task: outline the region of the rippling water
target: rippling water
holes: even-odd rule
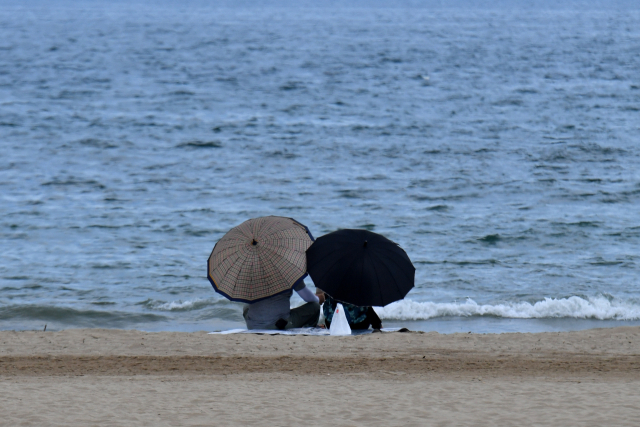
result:
[[[419,328],[504,330],[575,327],[575,320],[590,319],[589,326],[628,324],[640,320],[640,219],[638,213],[640,197],[640,10],[629,5],[604,7],[591,1],[575,2],[563,9],[546,4],[491,8],[464,1],[448,8],[437,4],[346,8],[334,2],[322,7],[275,1],[266,6],[217,7],[168,1],[159,6],[98,2],[1,4],[0,17],[0,329],[85,327],[208,330],[242,326],[241,308],[214,293],[206,278],[206,260],[214,244],[228,229],[249,218],[266,215],[290,216],[307,225],[316,236],[341,228],[364,228],[381,233],[403,246],[416,266],[416,287],[404,302],[379,310],[388,323],[412,323]]]

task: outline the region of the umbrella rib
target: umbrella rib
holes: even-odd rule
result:
[[[267,246],[263,246],[263,251],[272,253],[275,256],[279,257],[289,264],[295,267],[299,267],[297,265],[292,262],[287,258],[283,255],[278,253],[278,252]],[[300,252],[302,257],[304,257],[304,251],[301,251],[291,250],[291,252]]]
[[[330,257],[333,256],[336,251],[330,251],[332,252],[327,252],[326,255],[321,258],[315,260],[314,265],[320,264],[321,262]],[[326,269],[325,272],[327,272],[331,270],[336,264],[338,262],[339,262],[341,257],[339,257],[337,261],[333,264],[332,263],[331,268]],[[323,274],[319,279],[323,278],[324,276]]]
[[[354,240],[348,236],[341,236],[341,239],[335,238],[331,238],[332,244],[339,244],[352,245],[354,244]],[[327,252],[327,254],[323,257],[318,259],[313,263],[316,264],[320,263],[325,259],[331,256],[336,251]],[[319,242],[321,246],[323,237],[330,235],[326,235],[317,239],[314,244],[318,246]]]
[[[353,245],[354,243],[353,239],[345,238],[344,240],[332,239],[332,243],[336,244],[339,243],[343,243],[347,245]],[[326,259],[332,256],[336,251],[330,251],[332,252],[327,252],[325,256],[321,258],[315,259],[314,265],[319,264]],[[338,263],[343,259],[340,256],[331,266],[331,267],[325,270],[325,274],[318,277],[318,282],[321,282],[325,275],[329,271]],[[320,240],[321,243],[322,236],[313,244],[317,244]]]
[[[215,246],[213,254],[216,255],[224,251],[228,250],[232,250],[237,251],[241,249],[246,244],[247,240],[233,239],[225,239],[219,241]]]
[[[365,252],[362,257],[361,270],[359,278],[359,287],[361,291],[364,280],[365,265],[368,257],[370,260],[369,254],[370,256],[369,251],[365,251]]]
[[[287,232],[292,230],[303,233],[307,235],[305,227],[301,224],[291,218],[281,217],[276,217],[265,220],[261,228],[260,238],[264,239],[269,237],[277,233],[283,232]]]
[[[387,246],[383,246],[377,248],[378,251],[382,251],[395,254],[396,255],[398,255],[398,252],[394,251],[394,250]],[[403,248],[398,245],[397,244],[397,248],[404,252],[408,259],[408,255],[406,255],[406,250],[405,252]]]
[[[399,270],[403,272],[403,276],[405,273],[405,269],[397,263],[393,257],[386,257],[388,258],[383,258],[394,264],[395,266],[399,268]],[[415,268],[408,257],[408,255],[407,254],[407,259],[409,263],[415,272]]]
[[[261,273],[258,274],[258,277],[252,277],[252,283],[254,283],[253,290],[255,295],[257,290],[255,284],[260,277],[261,281],[260,282],[263,287],[269,287],[269,282],[266,277],[264,275],[266,270],[264,267],[265,261],[259,252],[256,253],[257,261],[257,268]],[[259,293],[258,297],[263,297],[263,295]],[[253,274],[253,269],[252,272]]]
[[[324,269],[324,273],[321,275],[317,277],[317,283],[321,283],[325,279],[324,278],[336,265],[342,261],[342,257],[338,256],[334,263],[328,268]],[[320,260],[315,263],[316,264],[317,264],[327,258],[328,258],[336,252],[330,252],[324,257]],[[314,283],[316,283],[316,280],[314,280]]]
[[[244,262],[243,258],[239,253],[238,256],[234,262],[234,263],[229,266],[230,267],[226,269],[224,276],[221,281],[221,282],[218,286],[220,289],[228,276],[228,272],[234,267],[239,263],[237,262]],[[233,290],[235,287],[235,283],[232,288]],[[216,272],[217,268],[213,270]]]
[[[345,275],[349,272],[352,265],[358,261],[358,257],[356,255],[351,261],[351,262],[349,265],[349,269],[346,269],[344,274],[343,275],[340,279],[340,283],[341,283]],[[333,264],[337,264],[337,262]],[[340,261],[339,259],[338,262]]]
[[[278,257],[289,265],[297,269],[300,267],[290,261],[282,255],[265,246],[264,246],[262,251],[271,253],[273,257],[277,256]],[[286,276],[283,274],[281,269],[276,266],[271,257],[264,257],[265,263],[269,263],[273,270],[279,274],[282,279],[286,279]]]
[[[264,264],[269,264],[270,270],[273,271],[272,275],[276,276],[274,275],[280,276],[281,279],[286,279],[284,275],[282,273],[281,269],[277,268],[271,257],[267,256],[262,257],[261,253],[259,256],[261,260]],[[263,250],[265,251],[268,249],[264,248]]]
[[[304,256],[306,257],[306,251],[311,245],[310,239],[294,238],[288,237],[290,238],[286,238],[267,240],[262,240],[263,246],[265,248],[269,248],[269,250],[278,249],[282,249],[287,252],[294,253],[298,253],[305,254]]]
[[[372,260],[373,268],[375,272],[375,276],[379,283],[379,277],[377,265],[376,265],[377,263]],[[382,286],[378,286],[378,289],[381,302],[382,301],[384,300],[382,293]]]
[[[284,233],[291,232],[300,233],[300,237],[296,237],[294,238],[302,240],[306,238],[310,239],[308,234],[305,229],[301,228],[295,228],[291,227],[293,228],[280,229],[268,230],[268,234],[266,233],[260,236],[263,240],[266,239],[271,238],[279,233]]]
[[[217,255],[217,254],[230,249],[236,251],[247,242],[247,239],[225,239],[219,241],[216,245],[214,249],[214,254]]]
[[[255,259],[255,255],[250,258],[250,260],[248,256],[246,260],[243,264],[238,272],[238,277],[236,280],[236,285],[239,280],[240,276],[240,273],[242,273],[246,271],[252,272],[253,270],[254,263]],[[249,282],[251,285],[246,288],[252,289],[253,280],[251,278]],[[254,276],[253,275],[252,273],[250,277]]]
[[[383,247],[384,248],[378,248],[379,251],[384,251],[384,252],[393,254],[394,256],[385,257],[384,259],[390,260],[397,268],[398,266],[401,271],[405,270],[399,266],[397,262],[395,262],[395,259],[402,259],[406,261],[415,269],[410,259],[404,250],[399,246],[397,247],[404,253],[404,257],[402,257],[400,253]]]
[[[381,263],[385,268],[388,272],[393,281],[393,284],[397,292],[401,293],[401,292],[398,286],[395,276],[385,262],[381,259],[380,261]]]
[[[236,237],[234,236],[230,236],[232,237],[228,237],[223,240],[221,238],[221,242],[223,243],[230,242],[246,242],[248,238],[244,236],[240,236]]]
[[[388,266],[386,261],[390,261],[391,262],[397,266],[397,265],[392,259],[388,258],[380,258],[379,260],[382,265],[386,268],[389,273],[390,276],[393,280],[394,286],[397,292],[401,294],[403,292],[402,291],[398,285],[395,275],[393,274],[391,270]],[[399,272],[400,271],[404,272],[403,268],[399,268]]]

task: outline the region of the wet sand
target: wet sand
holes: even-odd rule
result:
[[[151,333],[117,330],[70,330],[58,332],[0,332],[0,425],[300,425],[531,425],[637,425],[640,414],[640,326],[575,332],[526,334],[485,334],[390,333],[348,337],[320,337],[245,335],[209,335],[205,333]]]

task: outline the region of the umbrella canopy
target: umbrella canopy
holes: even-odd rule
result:
[[[215,291],[234,301],[252,303],[289,290],[300,280],[307,276],[307,265],[305,252],[313,242],[313,238],[307,227],[290,218],[269,216],[249,220],[232,229],[217,242],[208,260],[208,278]]]
[[[328,234],[317,239],[307,251],[308,272],[316,286],[337,300],[360,306],[383,306],[403,298],[414,287],[415,268],[404,250],[394,242],[381,235],[365,230],[342,229]]]

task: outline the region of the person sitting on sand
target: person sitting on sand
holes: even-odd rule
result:
[[[370,325],[373,329],[381,329],[382,325],[381,321],[374,309],[371,306],[363,307],[343,302],[340,302],[343,306],[349,325],[352,330],[364,330],[369,328]],[[323,312],[325,319],[325,326],[329,328],[338,302],[320,289],[316,288],[316,296],[323,299],[325,302],[323,306]]]
[[[303,280],[300,280],[292,287],[306,303],[298,308],[290,309],[290,298],[293,294],[292,290],[279,294],[251,304],[246,305],[243,309],[243,315],[248,329],[262,329],[271,330],[278,329],[282,330],[286,329],[317,326],[320,312],[320,306],[324,301],[324,297],[321,298],[313,294],[311,290],[307,288]]]

